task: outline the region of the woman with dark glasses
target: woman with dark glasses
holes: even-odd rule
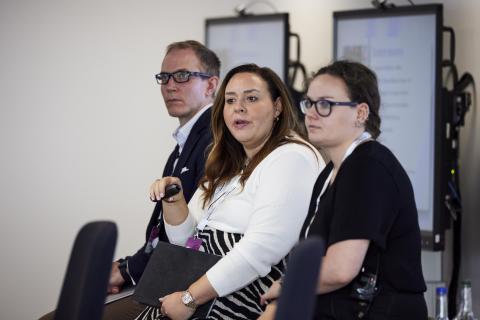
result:
[[[307,217],[301,232],[301,237],[320,236],[325,240],[327,247],[321,266],[317,291],[318,295],[315,315],[315,319],[427,319],[427,311],[423,293],[426,289],[421,267],[421,242],[417,211],[412,186],[406,172],[391,151],[376,140],[380,133],[380,119],[379,115],[380,99],[376,75],[362,64],[345,61],[338,61],[319,70],[314,76],[308,87],[307,97],[301,104],[310,141],[316,146],[322,148],[331,161],[316,180]],[[279,293],[279,285],[275,283],[262,300],[275,298]],[[269,307],[263,319],[267,319],[274,307]]]

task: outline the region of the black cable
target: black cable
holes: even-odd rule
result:
[[[461,225],[462,221],[461,214],[459,214],[456,219],[453,223],[453,257],[454,261],[458,261],[458,263],[454,263],[452,269],[452,273],[448,293],[448,302],[449,318],[453,319],[456,315],[457,311],[457,301],[458,287],[460,266],[461,252]]]
[[[472,91],[473,101],[472,103],[473,111],[472,111],[474,115],[476,114],[477,104],[477,97],[476,86],[474,80],[473,79],[472,87]]]
[[[452,225],[453,238],[452,241],[452,267],[448,293],[448,304],[449,316],[453,319],[457,312],[457,302],[458,288],[462,257],[462,238],[461,240],[463,214],[462,201],[460,187],[459,162],[460,134],[460,129],[464,124],[464,118],[469,108],[471,101],[469,100],[470,94],[464,91],[471,85],[475,96],[476,91],[474,77],[469,73],[464,73],[459,80],[455,65],[449,61],[444,65],[451,67],[455,80],[451,93],[452,97],[452,116],[449,120],[452,126],[451,141],[452,145],[451,147],[452,156],[450,165],[451,172],[450,181],[448,182],[449,194],[451,201],[449,209],[454,211],[456,219],[453,220]]]
[[[453,88],[454,100],[455,98],[454,119],[453,124],[457,126],[464,126],[464,121],[466,113],[468,112],[472,103],[472,93],[465,91],[471,85],[475,95],[475,84],[473,76],[470,73],[466,72],[460,78]]]
[[[442,61],[442,67],[450,67],[453,77],[453,87],[451,91],[451,109],[450,113],[452,118],[447,120],[452,125],[451,134],[451,143],[450,147],[451,153],[450,172],[450,178],[448,184],[449,194],[452,201],[452,208],[448,208],[454,211],[455,218],[452,221],[452,267],[448,292],[448,305],[449,317],[453,319],[455,317],[457,309],[457,299],[461,260],[461,249],[462,245],[461,240],[462,214],[461,197],[459,181],[459,168],[458,164],[459,152],[459,124],[457,120],[456,109],[457,108],[455,99],[456,95],[454,89],[458,82],[458,73],[455,64],[451,61]]]
[[[449,317],[454,318],[457,312],[457,301],[458,287],[462,255],[462,241],[461,237],[463,208],[462,207],[462,201],[460,189],[459,167],[460,127],[464,125],[464,118],[470,104],[468,100],[470,95],[464,92],[468,86],[472,86],[474,93],[476,92],[474,77],[469,73],[464,73],[458,80],[458,73],[455,64],[451,61],[442,61],[442,67],[450,67],[454,78],[452,93],[453,104],[452,117],[450,120],[452,127],[452,142],[451,151],[452,149],[451,175],[449,183],[450,195],[455,203],[455,208],[456,218],[452,223],[453,240],[452,247],[452,258],[453,258],[451,275],[448,293],[448,303]],[[454,43],[454,33],[451,29],[452,40]]]
[[[459,187],[458,158],[459,154],[458,150],[459,146],[459,127],[454,122],[453,115],[451,119],[447,120],[452,124],[452,144],[455,143],[455,147],[451,146],[452,152],[452,157],[451,170],[453,170],[449,182],[450,194],[451,198],[456,194],[455,201],[458,205],[454,207],[456,219],[452,220],[452,267],[448,293],[448,302],[449,318],[455,317],[457,307],[456,302],[458,287],[461,258],[461,225],[462,217],[460,192]],[[458,72],[455,63],[455,33],[452,27],[443,26],[443,32],[450,34],[450,41],[449,46],[450,56],[448,60],[443,60],[441,65],[442,69],[448,67],[450,70],[446,77],[451,73],[453,77],[452,96],[452,109],[451,114],[454,115],[456,107],[455,96],[455,88],[458,83]]]
[[[444,26],[443,27],[443,32],[447,32],[450,33],[450,60],[453,64],[455,61],[455,48],[456,44],[455,37],[455,33],[452,27]]]
[[[292,37],[296,38],[297,42],[296,52],[297,50],[296,60],[290,61],[289,62],[289,68],[293,66],[293,73],[291,77],[289,77],[288,86],[289,84],[292,88],[293,87],[295,78],[296,78],[298,66],[302,64],[300,62],[301,46],[300,41],[300,37],[298,34],[294,33],[290,33],[289,36]]]
[[[297,50],[296,62],[300,62],[301,52],[301,47],[300,36],[296,33],[290,33],[289,36],[292,37],[296,38],[297,42]]]
[[[453,88],[458,82],[458,72],[456,67],[454,63],[450,60],[443,60],[441,64],[442,68],[450,68],[450,72],[452,73],[453,77]]]
[[[301,93],[304,93],[306,90],[307,73],[304,65],[298,61],[291,61],[288,67],[293,69],[293,73],[289,80],[289,86],[293,88],[294,83],[296,78],[297,70],[300,70],[303,78],[304,82],[302,85],[302,88]]]
[[[235,7],[234,10],[239,16],[244,16],[252,14],[245,11],[257,4],[262,3],[270,7],[275,13],[279,11],[278,10],[270,1],[264,0],[254,0],[247,3],[241,4]]]
[[[460,93],[464,91],[469,85],[475,86],[475,82],[473,76],[469,73],[467,72],[463,74],[455,85],[454,90],[456,92]]]
[[[389,8],[394,8],[396,7],[395,4],[391,3],[388,3],[388,0],[371,0],[371,4],[377,9],[383,10],[387,10]]]
[[[456,211],[456,219],[452,222],[453,226],[452,228],[453,234],[452,254],[453,258],[451,277],[448,292],[448,304],[449,316],[452,320],[456,316],[457,310],[457,299],[459,278],[461,263],[461,251],[462,245],[461,240],[462,218],[463,211],[460,205]],[[453,162],[453,166],[454,173],[451,178],[454,185],[458,200],[461,204],[461,198],[459,185],[458,160],[459,151],[458,150],[459,146],[458,139],[459,137],[458,132],[459,128],[457,127],[453,129],[456,142],[456,148],[454,152]]]

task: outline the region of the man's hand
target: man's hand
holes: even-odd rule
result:
[[[114,294],[119,293],[125,281],[122,276],[119,269],[119,262],[116,261],[112,263],[112,268],[108,286],[107,291],[108,294]]]

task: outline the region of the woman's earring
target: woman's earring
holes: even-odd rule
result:
[[[355,127],[359,128],[363,127],[363,123],[359,120],[357,119],[355,122]]]

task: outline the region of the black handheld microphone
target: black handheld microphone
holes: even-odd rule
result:
[[[163,198],[161,199],[167,199],[177,194],[181,191],[181,187],[177,184],[169,184],[165,189],[165,193]],[[160,200],[154,199],[150,199],[154,202],[158,202]]]

